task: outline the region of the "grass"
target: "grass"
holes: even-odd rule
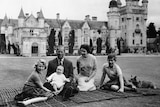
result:
[[[38,58],[20,57],[16,57],[12,58],[0,58],[0,88],[7,87],[11,87],[16,86],[23,85],[30,73],[34,70],[33,66],[37,59],[38,60],[40,58],[36,57]],[[160,79],[160,57],[158,56],[156,57],[119,57],[117,58],[117,62],[120,66],[123,72],[123,75],[128,79],[129,79],[131,75],[137,75],[138,77],[138,79],[150,81],[154,82],[159,87],[160,82],[159,77]],[[100,56],[102,57],[97,57],[97,62],[98,68],[97,72],[96,77],[98,83],[102,73],[102,66],[106,61],[106,56]],[[70,57],[72,56],[67,56],[67,58],[71,60],[73,62],[73,66],[76,66],[76,56]],[[51,57],[41,57],[44,59],[47,61],[48,61],[54,58],[55,56]],[[43,72],[44,77],[46,73],[47,72]]]
[[[34,69],[33,66],[35,62],[40,58],[35,58],[21,57],[5,58],[1,57],[0,60],[0,89],[3,88],[15,87],[19,86],[23,86],[23,85],[30,74]],[[122,68],[123,74],[126,78],[130,78],[131,75],[137,75],[138,79],[151,81],[155,83],[159,88],[160,86],[160,65],[160,57],[158,56],[152,57],[144,56],[138,57],[140,56],[134,57],[129,57],[125,56],[127,57],[119,57],[117,58],[117,62],[120,66]],[[158,107],[160,104],[160,95],[158,96],[138,97],[137,97],[122,99],[109,100],[98,102],[89,103],[81,104],[73,107],[107,107],[129,107],[127,106],[134,107],[139,107],[143,106],[145,107],[149,107],[153,106],[154,107]],[[106,61],[106,56],[97,57],[97,60],[98,68],[96,76],[97,83],[98,83],[102,73],[101,70],[102,70],[102,66]],[[68,56],[66,57],[72,61],[74,66],[76,65],[76,56],[70,57],[72,56]],[[54,58],[55,56],[51,57],[42,57],[42,58],[47,60],[48,61]],[[43,76],[45,76],[46,72],[43,72]]]

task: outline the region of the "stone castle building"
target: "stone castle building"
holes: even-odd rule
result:
[[[92,39],[93,46],[95,51],[97,46],[96,41],[99,36],[102,40],[102,53],[105,52],[106,46],[106,41],[112,49],[117,48],[117,41],[120,40],[121,48],[122,50],[129,49],[133,49],[138,47],[141,48],[146,48],[146,24],[148,9],[148,0],[142,0],[142,5],[139,5],[139,0],[126,0],[126,5],[122,6],[121,0],[111,0],[109,4],[109,10],[106,17],[108,16],[108,21],[98,21],[94,15],[91,19],[90,15],[86,15],[84,20],[78,20],[60,19],[60,14],[58,13],[56,19],[48,19],[44,17],[42,10],[38,11],[36,17],[32,14],[25,14],[22,8],[19,14],[18,19],[9,19],[6,14],[4,18],[0,20],[1,30],[0,28],[1,40],[0,38],[1,50],[3,45],[7,50],[7,46],[9,43],[18,46],[21,55],[26,56],[34,56],[32,55],[41,56],[46,56],[48,45],[47,39],[53,29],[55,30],[55,44],[58,45],[58,35],[61,31],[62,39],[62,43],[68,51],[68,42],[70,30],[75,32],[75,37],[74,52],[78,52],[77,51],[82,43],[90,44]],[[99,35],[98,31],[102,31]]]

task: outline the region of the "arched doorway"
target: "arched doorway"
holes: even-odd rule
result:
[[[32,51],[31,49],[32,52],[32,56],[38,56],[38,43],[33,43],[32,46]]]

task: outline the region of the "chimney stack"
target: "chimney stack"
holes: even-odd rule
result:
[[[60,14],[59,13],[55,14],[57,15],[57,19],[60,19]]]
[[[97,21],[97,17],[95,16],[93,16],[92,19],[92,21]]]
[[[25,13],[26,17],[29,17],[29,13]]]
[[[85,18],[86,21],[90,21],[90,15],[86,15]]]

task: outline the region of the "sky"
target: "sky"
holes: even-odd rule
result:
[[[0,0],[0,19],[4,19],[5,14],[6,14],[8,18],[15,19],[17,19],[20,12],[21,7],[25,13],[34,14],[32,15],[36,16],[37,12],[41,10],[42,9],[43,14],[45,18],[54,19],[56,18],[56,14],[59,13],[60,13],[60,19],[67,19],[80,20],[84,20],[84,19],[86,15],[90,15],[90,17],[95,16],[96,16],[98,21],[108,21],[107,14],[107,13],[109,10],[109,2],[112,0]],[[148,14],[147,27],[149,23],[152,22],[155,24],[156,28],[160,28],[160,0],[149,0],[148,10]],[[124,4],[125,6],[125,0],[121,0],[123,6]],[[140,0],[140,4],[141,2],[143,0]]]

